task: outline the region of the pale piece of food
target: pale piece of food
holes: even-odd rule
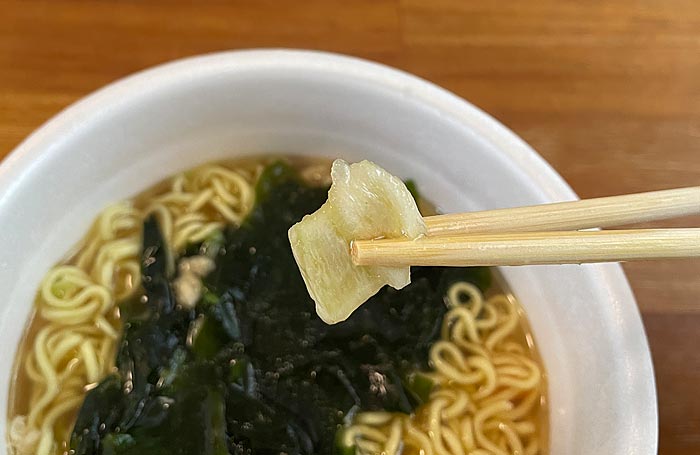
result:
[[[214,270],[215,266],[215,262],[209,257],[201,255],[197,255],[181,259],[178,266],[178,276],[173,281],[173,287],[177,303],[185,308],[190,309],[194,308],[201,296],[203,287],[202,278]]]
[[[403,238],[414,239],[426,233],[426,227],[413,197],[401,180],[368,160],[352,164],[337,159],[332,166],[331,173],[332,181],[327,202],[316,212],[307,216],[289,229],[289,238],[294,256],[310,295],[316,304],[316,310],[319,317],[328,324],[338,323],[348,318],[352,312],[387,284],[396,289],[401,289],[410,283],[410,268],[404,267],[354,266],[350,253],[351,240],[367,240],[377,238]]]

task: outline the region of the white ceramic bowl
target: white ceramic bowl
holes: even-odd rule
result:
[[[416,179],[420,189],[444,211],[461,211],[568,200],[577,197],[559,175],[521,139],[480,110],[434,85],[404,73],[362,60],[317,52],[266,50],[214,54],[171,63],[128,77],[93,94],[60,113],[23,142],[0,167],[0,338],[4,347],[0,355],[0,409],[6,409],[11,366],[40,278],[85,232],[92,219],[106,204],[133,195],[171,174],[207,161],[266,152],[336,156],[351,160],[370,159],[400,175]],[[503,274],[525,308],[545,364],[549,382],[550,444],[551,454],[655,454],[657,445],[657,411],[652,363],[639,313],[623,272],[618,265],[504,267]],[[7,428],[2,416],[2,434]]]

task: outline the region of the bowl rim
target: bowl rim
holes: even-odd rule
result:
[[[108,106],[118,105],[124,99],[164,84],[177,84],[233,68],[271,69],[298,68],[352,77],[381,87],[416,101],[446,117],[470,128],[516,165],[550,202],[578,199],[577,195],[551,165],[520,137],[493,117],[459,96],[428,81],[401,70],[359,58],[330,52],[277,48],[217,52],[184,58],[145,69],[111,83],[78,100],[54,115],[19,144],[0,163],[0,216],[21,185],[22,181],[43,158],[54,152],[52,145],[59,136],[79,129],[86,119]],[[628,316],[637,320],[642,335],[641,360],[651,362],[651,352],[639,309],[622,267],[618,264],[598,268],[597,272],[603,279],[600,287],[607,288],[626,308]],[[653,415],[646,428],[636,429],[639,447],[648,448],[650,453],[655,453],[658,446],[658,410],[655,378],[652,362],[650,378],[646,378],[645,394]]]

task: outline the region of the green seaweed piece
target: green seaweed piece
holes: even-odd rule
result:
[[[88,393],[79,411],[75,425],[75,429],[71,436],[71,447],[77,455],[98,453],[101,438],[107,435],[107,430],[113,428],[119,420],[124,408],[122,385],[119,375],[111,374],[102,380],[100,384]]]
[[[356,445],[347,440],[346,430],[342,428],[336,432],[332,454],[333,455],[356,455]]]
[[[406,387],[417,401],[421,404],[426,403],[428,400],[430,395],[436,384],[431,378],[419,371],[415,371],[407,375],[406,380]]]
[[[467,280],[486,290],[491,280],[488,269],[414,268],[412,284],[400,291],[385,287],[344,322],[330,327],[319,319],[295,263],[286,234],[290,226],[318,208],[326,200],[326,190],[305,186],[290,166],[280,160],[265,168],[256,187],[256,205],[240,227],[231,227],[198,245],[190,245],[182,255],[206,254],[215,260],[216,269],[203,280],[204,292],[197,306],[191,310],[177,307],[170,287],[176,268],[154,217],[144,221],[143,294],[123,304],[124,330],[116,358],[117,374],[109,376],[86,395],[70,443],[76,455],[195,454],[213,455],[236,454],[354,454],[353,446],[338,445],[344,423],[358,411],[381,410],[409,413],[426,399],[432,387],[419,372],[427,369],[428,350],[440,334],[441,321],[445,313],[444,294],[448,286],[458,280]]]
[[[417,185],[415,181],[411,179],[406,179],[404,183],[406,187],[413,197],[414,200],[417,204],[421,197]]]

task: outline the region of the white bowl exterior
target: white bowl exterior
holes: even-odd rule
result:
[[[0,409],[6,409],[11,366],[37,286],[45,272],[77,242],[101,208],[110,203],[131,196],[171,174],[204,162],[249,154],[270,153],[340,156],[350,160],[370,159],[401,176],[415,178],[422,192],[447,212],[524,205],[576,198],[568,186],[532,149],[492,118],[460,99],[420,79],[386,67],[351,58],[315,52],[268,50],[221,53],[175,62],[136,75],[109,86],[67,109],[28,138],[0,167],[0,296],[0,329],[5,347],[0,354]],[[502,273],[525,308],[547,371],[550,418],[550,454],[654,454],[657,446],[657,408],[651,357],[635,301],[619,265],[600,265],[503,268]]]

